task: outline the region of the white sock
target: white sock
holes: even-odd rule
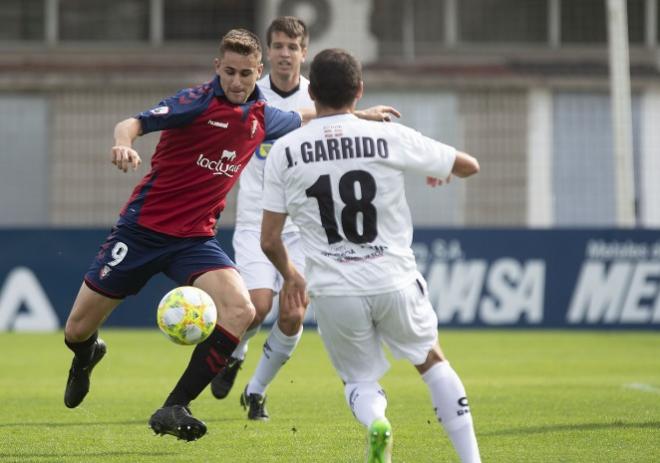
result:
[[[248,343],[251,338],[254,337],[261,327],[261,324],[255,327],[247,330],[241,339],[239,343],[231,355],[234,359],[244,360],[248,349]]]
[[[459,377],[447,361],[443,361],[430,368],[422,377],[430,390],[432,401],[437,417],[447,433],[462,463],[480,463],[481,461],[472,419],[467,401],[465,389]]]
[[[279,328],[277,323],[274,323],[270,333],[263,347],[263,353],[253,376],[248,384],[247,389],[248,394],[256,393],[263,396],[267,388],[286,361],[290,358],[302,335],[302,327],[297,334],[290,336],[285,335]]]
[[[384,391],[378,382],[358,382],[354,383],[345,383],[345,397],[348,404],[357,420],[361,422],[366,427],[370,426],[373,421],[377,419],[385,418],[385,413],[387,406],[387,400]]]

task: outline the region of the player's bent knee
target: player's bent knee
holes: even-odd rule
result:
[[[287,335],[291,336],[299,332],[301,328],[303,321],[304,316],[304,312],[294,311],[296,312],[280,312],[278,318],[278,324],[282,332]]]
[[[262,323],[270,311],[271,309],[271,305],[265,304],[254,304],[255,314],[254,318],[252,322],[252,326],[258,325]]]
[[[93,333],[93,329],[90,333],[86,328],[82,322],[69,319],[66,323],[64,331],[65,339],[70,342],[82,342],[88,339]]]
[[[252,303],[248,302],[248,303],[242,306],[239,311],[239,318],[245,322],[246,326],[250,325],[254,320],[256,316],[256,309]]]
[[[222,306],[218,312],[218,324],[230,330],[234,329],[239,331],[247,329],[253,321],[255,313],[254,307],[249,303],[244,304],[235,304]]]
[[[280,304],[280,307],[278,316],[278,320],[282,323],[289,325],[298,325],[302,324],[306,311],[306,307],[302,306],[292,306],[288,304]]]
[[[429,352],[425,361],[421,364],[415,365],[415,369],[416,368],[420,374],[423,374],[436,364],[447,360],[441,350],[435,345]]]

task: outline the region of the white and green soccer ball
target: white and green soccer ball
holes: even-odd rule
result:
[[[204,291],[198,288],[190,286],[182,286],[169,291],[160,301],[157,312],[157,323],[162,332],[173,342],[183,345],[193,345],[202,342],[213,332],[217,319],[217,310],[212,298]]]

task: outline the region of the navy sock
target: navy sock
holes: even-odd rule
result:
[[[215,331],[204,341],[196,346],[186,369],[173,390],[165,401],[164,406],[181,405],[186,406],[199,395],[210,382],[227,364],[229,358],[240,340],[216,324]]]

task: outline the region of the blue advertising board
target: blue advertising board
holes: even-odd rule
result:
[[[628,328],[639,329],[660,329],[660,230],[630,229],[557,229],[539,230],[517,229],[435,229],[417,229],[413,244],[420,271],[427,279],[430,296],[441,326],[460,327],[588,328],[602,329]],[[70,229],[0,229],[0,331],[55,330],[63,326],[86,269],[110,230]],[[175,286],[172,281],[161,275],[151,280],[140,294],[127,298],[105,323],[109,326],[154,327],[157,302],[165,292]],[[218,238],[231,257],[232,230],[221,230]],[[311,315],[306,321],[313,322]]]
[[[629,328],[660,329],[660,230],[580,229],[554,229],[544,230],[506,229],[474,230],[428,229],[415,232],[414,247],[420,270],[427,279],[431,300],[438,314],[440,325],[480,327],[489,326],[567,328]]]

